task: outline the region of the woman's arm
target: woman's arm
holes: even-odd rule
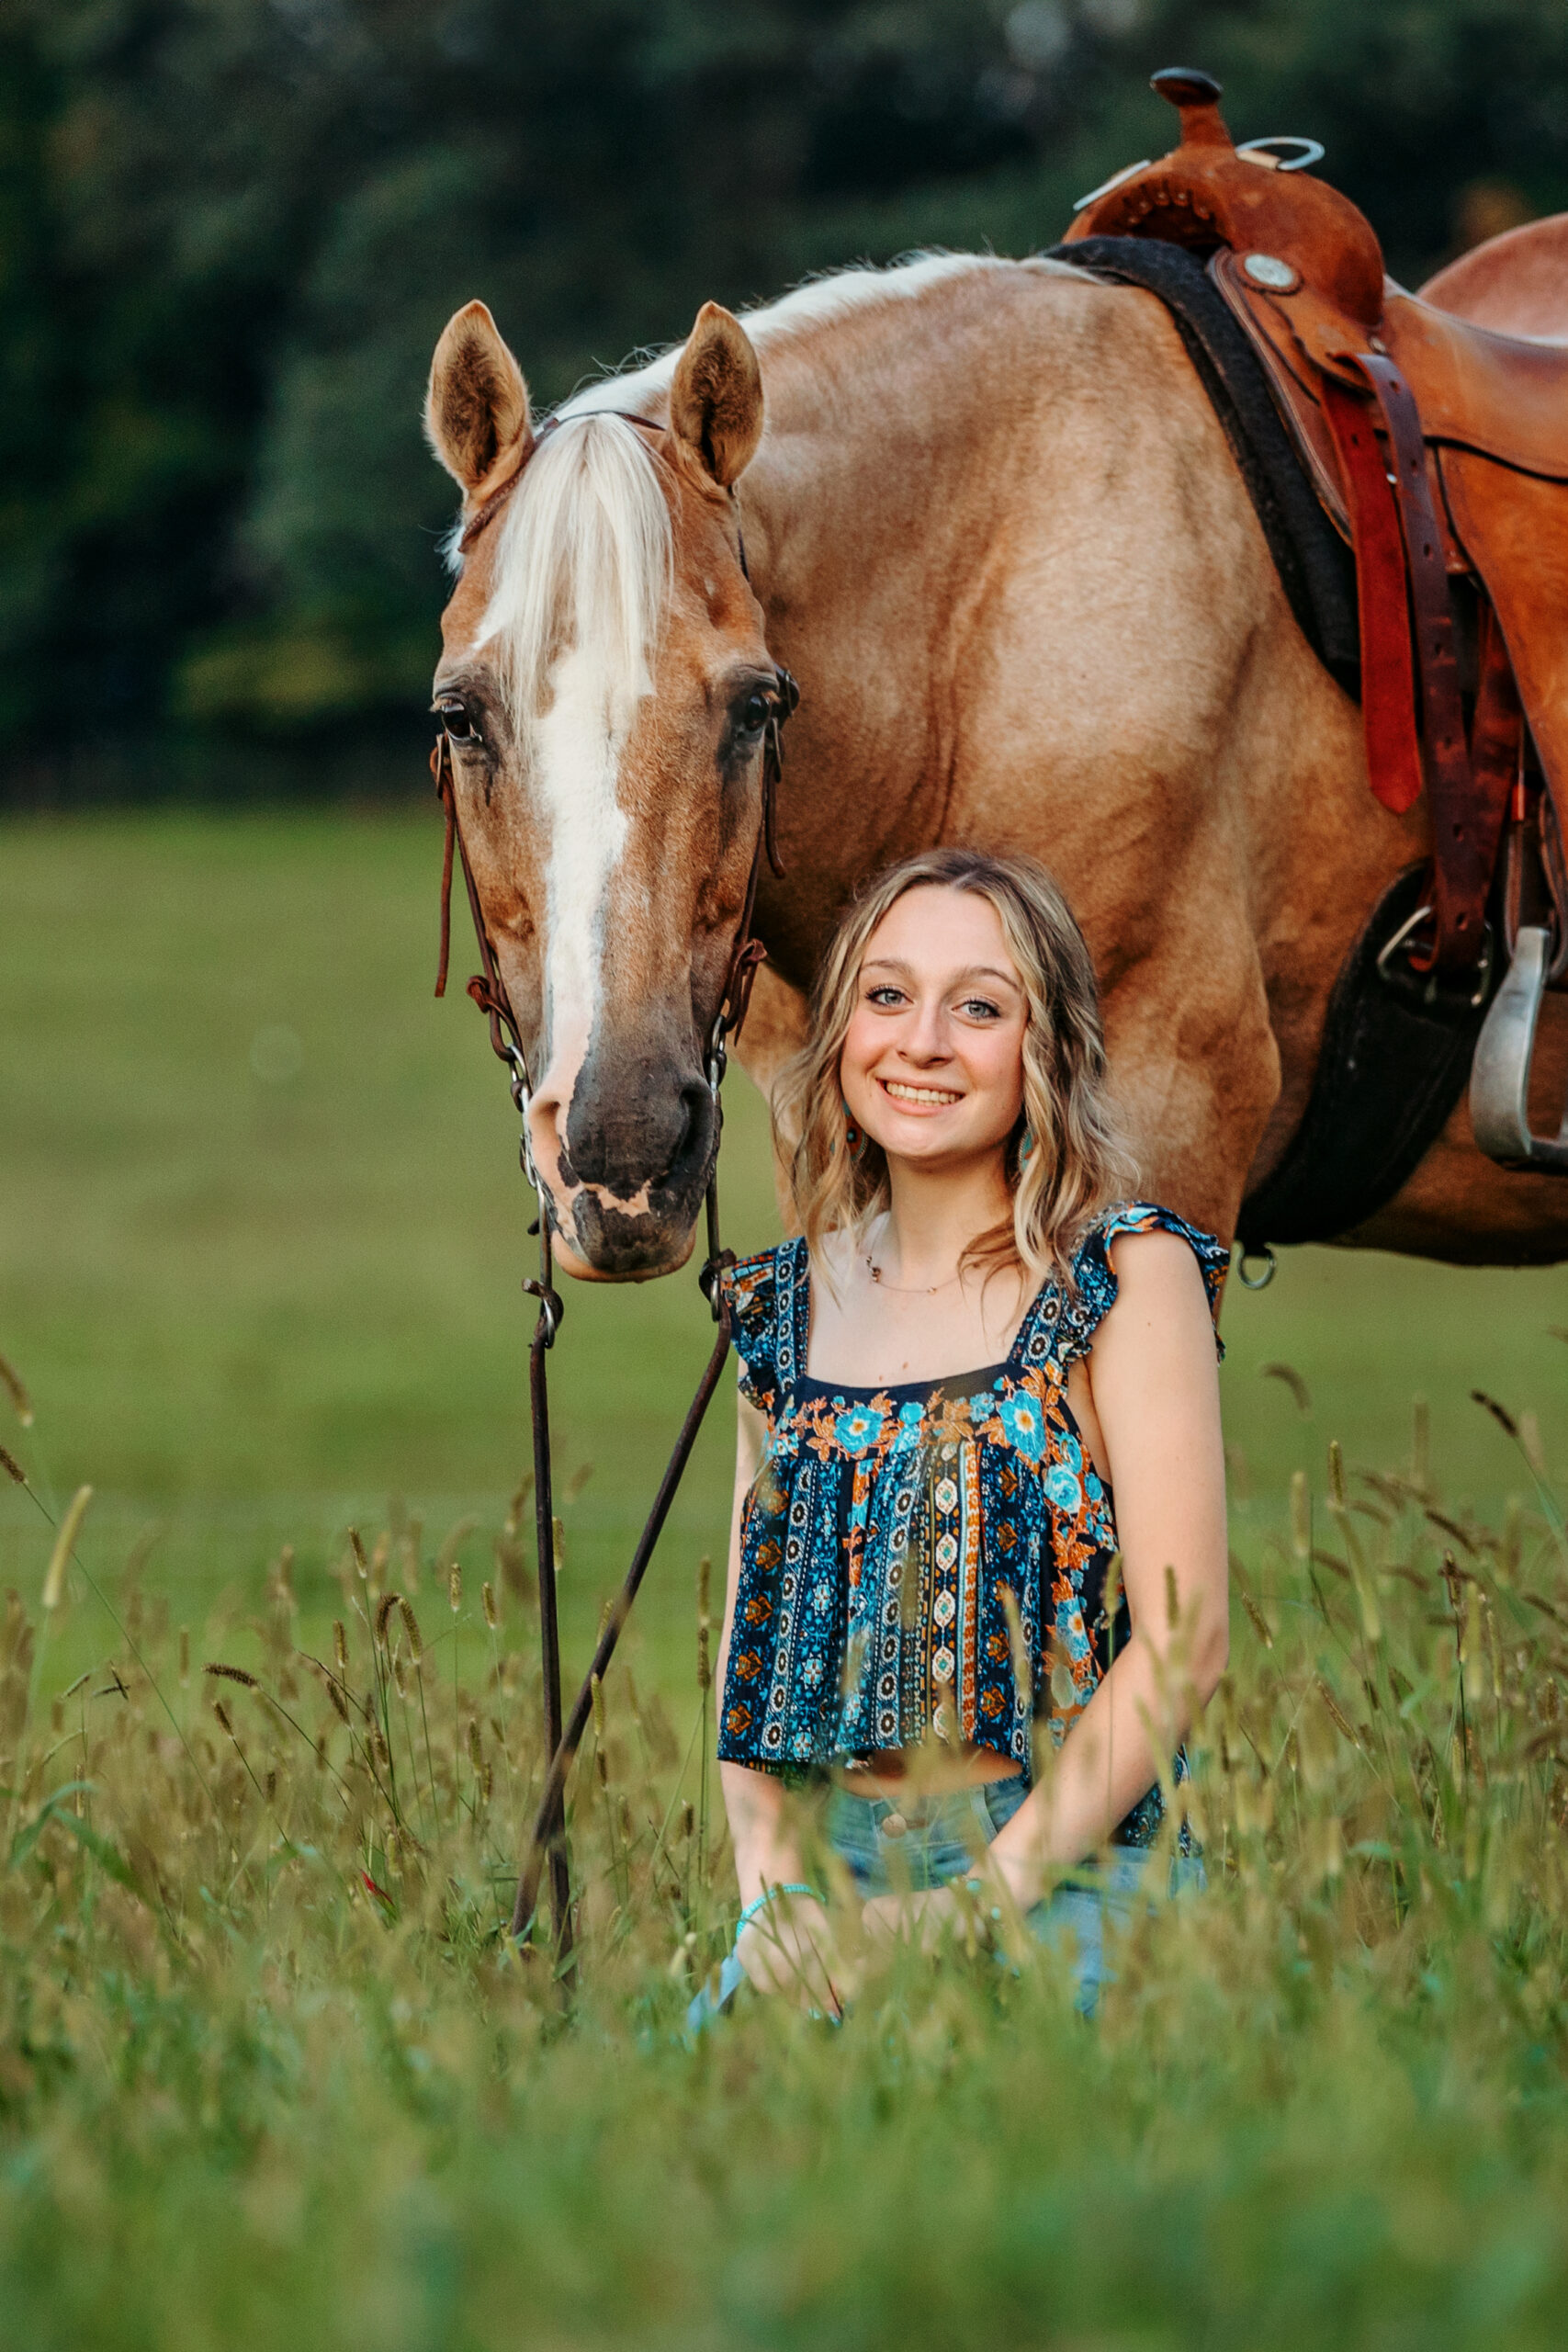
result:
[[[720,1761],[719,1770],[743,1908],[767,1888],[806,1883],[804,1867],[789,1815],[788,1792],[778,1776],[729,1761]],[[839,2001],[819,1954],[828,1945],[827,1914],[817,1901],[799,1895],[776,1899],[747,1927],[736,1949],[748,1977],[761,1990],[792,1993],[807,2007],[838,2010]],[[724,1703],[740,1570],[742,1529],[746,1501],[757,1476],[767,1431],[762,1415],[743,1396],[738,1399],[737,1464],[724,1616],[716,1665],[720,1709]]]
[[[1021,1908],[1038,1900],[1053,1870],[1077,1863],[1097,1849],[1153,1781],[1217,1686],[1228,1656],[1228,1584],[1224,1462],[1213,1328],[1201,1275],[1189,1246],[1174,1234],[1123,1235],[1113,1246],[1120,1294],[1095,1337],[1088,1368],[1112,1487],[1132,1636],[1066,1737],[1049,1774],[995,1839],[989,1856]],[[1174,1579],[1177,1624],[1170,1623],[1169,1579]]]

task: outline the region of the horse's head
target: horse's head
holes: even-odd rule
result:
[[[563,1265],[592,1279],[638,1279],[672,1271],[688,1258],[718,1137],[703,1050],[725,983],[759,837],[764,738],[781,690],[740,549],[732,487],[755,451],[762,428],[762,388],[752,344],[728,312],[707,304],[672,369],[659,372],[659,410],[640,379],[654,429],[610,410],[611,386],[535,433],[524,376],[480,302],[454,316],[434,355],[426,422],[435,453],[463,490],[466,551],[444,623],[434,703],[448,737],[460,830],[531,1072],[528,1136]]]

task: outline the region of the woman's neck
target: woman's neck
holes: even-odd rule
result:
[[[1000,1151],[963,1168],[931,1169],[892,1158],[888,1164],[890,1203],[886,1217],[874,1234],[870,1254],[883,1280],[902,1289],[927,1290],[953,1279],[966,1249],[982,1233],[1010,1219],[1012,1203]]]

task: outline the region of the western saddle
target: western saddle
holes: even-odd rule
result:
[[[1221,86],[1205,74],[1174,67],[1154,76],[1153,86],[1180,110],[1181,142],[1162,160],[1130,166],[1081,202],[1068,237],[1154,237],[1199,254],[1254,347],[1303,467],[1329,518],[1355,550],[1367,760],[1372,792],[1395,813],[1427,793],[1432,844],[1428,886],[1396,945],[1414,973],[1489,996],[1498,946],[1508,962],[1476,1044],[1470,1085],[1472,1122],[1479,1147],[1504,1165],[1568,1175],[1568,1109],[1555,1137],[1531,1132],[1527,1093],[1542,994],[1568,979],[1568,215],[1518,228],[1461,257],[1412,296],[1387,277],[1376,233],[1350,200],[1303,169],[1322,153],[1313,141],[1274,139],[1235,147],[1218,109]]]

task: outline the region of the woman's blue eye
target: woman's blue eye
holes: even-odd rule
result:
[[[999,1008],[987,1000],[972,999],[965,1001],[961,1009],[974,1017],[995,1019],[999,1017]]]
[[[903,1001],[901,992],[890,984],[872,989],[869,992],[867,1001],[874,1004],[885,1005],[896,1004]]]

